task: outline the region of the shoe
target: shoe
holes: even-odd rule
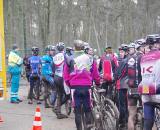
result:
[[[60,113],[58,114],[57,115],[57,119],[61,119],[68,118],[68,116]]]
[[[87,130],[89,130],[94,127],[94,124],[89,124],[85,127],[87,127]]]
[[[41,104],[41,102],[39,101],[37,101],[37,105]]]
[[[17,104],[19,104],[19,101],[10,101],[10,103]]]
[[[56,115],[58,112],[57,108],[55,107],[53,107],[52,110]]]
[[[122,130],[127,130],[127,124],[123,123],[121,124],[119,124],[119,129]]]
[[[29,99],[28,104],[33,104],[33,102],[34,101],[30,100]]]
[[[17,99],[18,102],[24,102],[20,99]]]

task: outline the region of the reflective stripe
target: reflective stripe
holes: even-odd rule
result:
[[[42,122],[40,121],[34,121],[33,124],[33,126],[42,126]]]
[[[18,97],[18,93],[14,93],[12,92],[10,93],[11,97]]]
[[[41,117],[41,113],[40,112],[36,112],[35,115],[37,117]]]

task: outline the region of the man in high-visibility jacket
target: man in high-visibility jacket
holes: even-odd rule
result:
[[[19,104],[17,103],[22,102],[22,100],[20,100],[18,96],[19,84],[21,74],[22,68],[23,60],[20,56],[19,53],[19,49],[17,45],[14,45],[12,49],[14,49],[9,53],[8,62],[8,71],[11,75],[11,85],[10,98],[10,102],[12,103],[14,103]]]

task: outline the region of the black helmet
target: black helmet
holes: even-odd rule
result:
[[[88,52],[91,47],[90,46],[86,46],[84,47],[84,51],[87,55],[88,53]]]
[[[32,51],[34,52],[38,52],[39,50],[39,48],[34,46],[33,48],[32,46]]]
[[[65,44],[63,42],[59,42],[56,46],[57,50],[59,51],[63,51],[65,47]]]
[[[120,45],[119,50],[123,50],[123,51],[127,52],[129,49],[127,44],[121,44],[121,47]]]
[[[66,47],[66,51],[70,51],[74,49],[71,47]]]
[[[160,35],[158,34],[153,34],[151,35],[147,35],[146,40],[146,44],[152,45],[156,43],[160,43]]]
[[[39,51],[39,48],[35,46],[33,47],[31,48],[33,49],[31,49],[34,55],[38,55]]]

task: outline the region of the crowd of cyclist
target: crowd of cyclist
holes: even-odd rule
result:
[[[160,34],[154,34],[152,35],[147,35],[144,39],[140,39],[128,44],[121,44],[118,49],[119,53],[117,54],[113,52],[112,47],[109,46],[105,48],[104,54],[98,59],[95,54],[94,49],[87,43],[80,40],[75,40],[73,44],[75,47],[65,47],[65,43],[59,42],[56,46],[52,45],[48,45],[45,49],[45,55],[39,56],[39,47],[32,47],[32,56],[26,57],[22,60],[18,54],[18,47],[14,46],[12,51],[10,52],[8,61],[9,65],[8,70],[12,76],[11,83],[11,103],[17,103],[21,102],[18,96],[18,91],[19,85],[17,82],[21,73],[20,66],[24,63],[26,72],[26,76],[30,84],[30,90],[28,96],[28,104],[33,104],[33,92],[34,84],[37,83],[36,90],[37,104],[42,104],[39,99],[40,93],[40,80],[43,80],[45,84],[45,89],[44,104],[46,108],[50,107],[47,102],[48,94],[48,86],[52,88],[53,103],[55,106],[53,109],[56,114],[58,119],[67,118],[67,116],[61,113],[61,107],[64,102],[71,97],[75,115],[75,121],[77,130],[82,130],[81,122],[81,105],[82,103],[86,117],[86,122],[89,126],[91,122],[92,100],[92,92],[91,87],[95,84],[98,90],[100,88],[106,89],[106,96],[110,97],[111,92],[114,88],[116,91],[116,98],[115,102],[119,111],[119,127],[122,129],[128,128],[128,130],[134,130],[134,120],[136,113],[138,104],[143,106],[144,122],[144,130],[151,130],[154,123],[154,105],[160,103]],[[66,93],[65,87],[70,87],[70,94]]]

